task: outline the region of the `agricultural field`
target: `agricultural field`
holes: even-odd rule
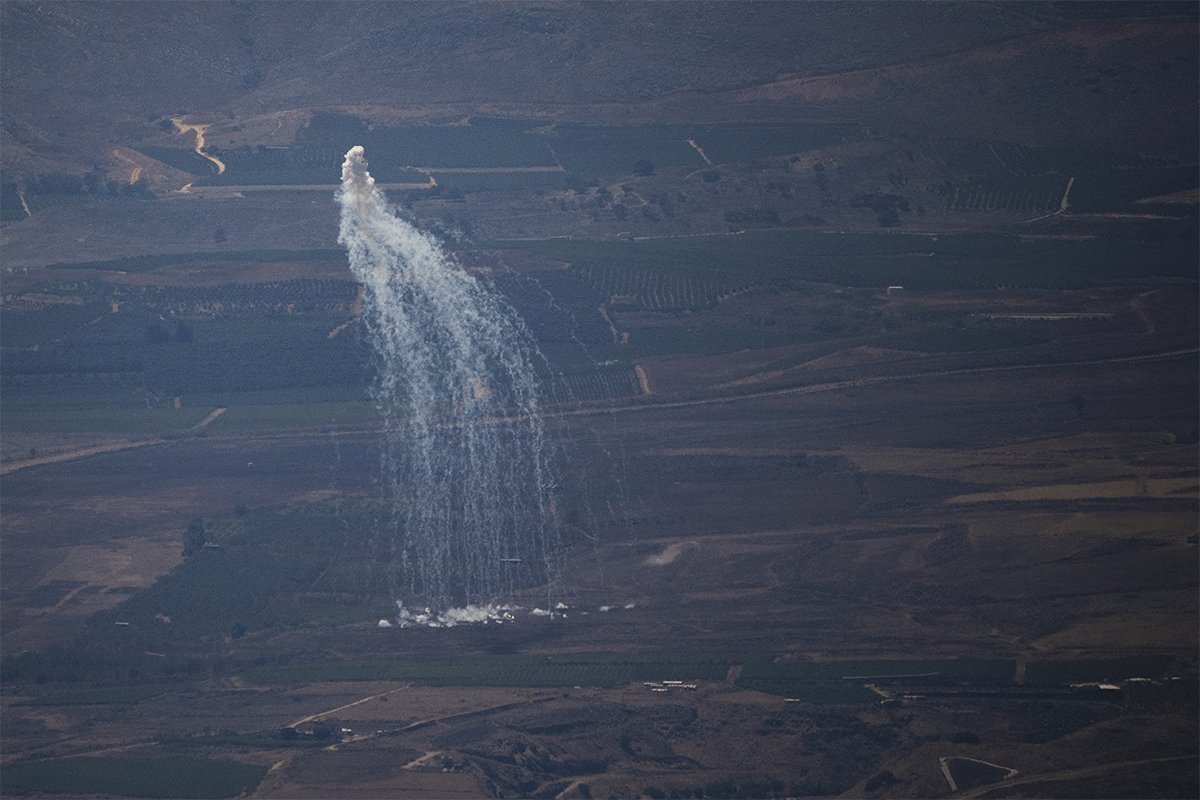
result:
[[[1144,275],[1165,279],[1189,277],[1198,243],[1194,236],[1180,231],[1154,240],[1132,241],[1126,238],[1042,239],[1032,241],[1004,234],[836,234],[791,230],[741,233],[737,235],[619,241],[546,240],[537,242],[485,243],[486,247],[513,247],[565,261],[583,270],[632,269],[699,275],[735,282],[776,281],[803,281],[857,287],[883,288],[895,284],[917,290],[986,289],[1002,286],[1065,290],[1141,279]]]
[[[700,4],[670,16],[654,4],[318,4],[301,16],[282,4],[3,4],[4,181],[0,181],[0,477],[3,481],[0,589],[0,793],[10,796],[457,798],[1144,797],[1200,797],[1200,640],[1197,563],[1200,311],[1195,7],[1178,3]],[[499,557],[507,594],[487,623],[466,624],[403,595],[415,578],[407,522],[423,510],[393,493],[398,441],[415,421],[402,412],[383,429],[369,290],[356,282],[339,239],[338,177],[348,147],[360,144],[393,213],[429,236],[516,315],[531,336],[544,460],[547,559]],[[426,423],[441,432],[475,399],[509,388],[473,378]]]

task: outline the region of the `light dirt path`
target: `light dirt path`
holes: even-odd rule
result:
[[[353,318],[336,326],[327,333],[327,339],[334,339],[354,321]]]
[[[199,431],[205,428],[220,416],[227,410],[225,407],[218,407],[208,414],[191,429],[194,431]]]
[[[669,545],[659,554],[649,556],[642,562],[648,566],[664,566],[674,562],[681,555],[687,550],[694,549],[699,546],[691,540],[686,542],[676,542]]]
[[[634,365],[634,371],[639,383],[639,387],[642,395],[647,396],[654,394],[647,374],[641,365]]]
[[[426,763],[430,760],[444,752],[440,750],[435,750],[431,751],[427,751],[422,755],[402,765],[400,769],[414,769]]]
[[[1061,215],[1068,211],[1070,206],[1069,197],[1075,178],[1071,176],[1064,191],[1064,194],[1060,201],[1060,208],[1052,212],[1030,219],[1021,221],[1019,224],[1027,224],[1044,220],[1052,217]]]
[[[712,166],[713,163],[699,144],[692,137],[686,141],[701,157],[708,166]]]
[[[949,768],[948,759],[944,757],[939,758],[939,764],[944,777],[948,784],[952,793],[955,793],[959,790],[957,784]]]
[[[606,323],[613,338],[614,345],[623,343],[621,333],[618,329],[608,313],[607,308],[603,303],[598,307],[598,311]]]
[[[173,118],[172,121],[178,133],[195,132],[195,144],[194,151],[200,156],[214,164],[217,169],[217,174],[225,173],[226,165],[220,159],[205,152],[205,134],[210,125],[206,124],[196,124],[186,123],[180,118]]]
[[[134,158],[126,154],[119,148],[112,151],[113,156],[131,166],[131,172],[128,181],[131,185],[137,183],[143,171],[143,166],[137,162]]]
[[[1069,200],[1069,196],[1076,177],[1072,176],[1069,179],[1060,203],[1060,211],[1064,212],[1068,210],[1070,206]]]

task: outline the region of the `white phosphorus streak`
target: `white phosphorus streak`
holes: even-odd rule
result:
[[[339,241],[347,249],[352,272],[364,288],[363,323],[376,360],[372,395],[384,421],[380,487],[384,510],[376,545],[388,562],[394,598],[442,609],[507,601],[516,587],[551,584],[558,541],[552,500],[556,490],[550,444],[543,427],[541,389],[533,364],[540,355],[523,322],[489,284],[465,271],[428,235],[399,217],[368,173],[363,147],[357,145],[346,154],[338,199],[341,209]]]

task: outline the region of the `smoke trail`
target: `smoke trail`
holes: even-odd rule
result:
[[[382,528],[390,562],[394,597],[443,608],[493,602],[510,597],[515,588],[552,581],[558,541],[553,515],[554,473],[541,415],[540,388],[531,364],[538,351],[522,321],[493,290],[453,262],[433,239],[396,215],[370,176],[361,145],[346,153],[338,198],[341,208],[339,243],[346,247],[352,272],[365,289],[363,318],[377,362],[372,395],[385,423],[381,473],[386,515]]]

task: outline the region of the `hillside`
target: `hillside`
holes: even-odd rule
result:
[[[1030,144],[1066,141],[1178,156],[1194,149],[1195,4],[1103,6],[1090,15],[1025,4],[708,3],[689,5],[689,13],[665,15],[653,4],[230,3],[217,14],[212,3],[13,3],[0,10],[5,50],[0,77],[4,88],[3,165],[7,173],[123,167],[109,151],[152,138],[165,118],[186,112],[203,121],[239,124],[285,112],[337,108],[428,119],[447,114],[489,112],[572,120],[643,122],[651,120],[854,120],[902,134],[988,135]],[[1141,122],[1164,105],[1178,110],[1155,127]]]

